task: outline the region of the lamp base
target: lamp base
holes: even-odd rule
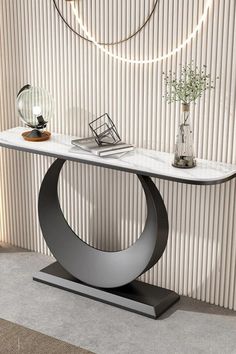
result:
[[[44,141],[48,140],[50,138],[51,134],[50,132],[46,131],[42,132],[36,129],[32,129],[34,130],[24,132],[22,133],[22,137],[27,141],[37,142]]]

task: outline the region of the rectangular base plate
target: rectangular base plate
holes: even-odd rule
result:
[[[170,290],[135,280],[129,284],[121,287],[108,289],[93,287],[81,282],[72,276],[57,262],[55,262],[38,272],[33,278],[35,280],[47,284],[84,296],[115,306],[155,319],[158,317],[180,298],[178,294]]]

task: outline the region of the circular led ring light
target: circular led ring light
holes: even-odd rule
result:
[[[150,59],[142,60],[135,60],[123,57],[115,54],[105,48],[97,42],[95,38],[91,35],[83,24],[79,16],[78,11],[75,5],[75,1],[72,1],[71,4],[72,10],[80,27],[83,31],[84,33],[93,44],[97,46],[97,48],[106,54],[117,60],[128,63],[139,64],[149,64],[161,61],[177,53],[182,49],[193,39],[196,34],[201,28],[201,27],[207,16],[208,12],[209,9],[213,2],[213,0],[207,0],[203,13],[199,21],[194,30],[188,37],[184,42],[170,52],[166,54],[159,57]]]

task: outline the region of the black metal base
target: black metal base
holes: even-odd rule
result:
[[[41,131],[37,129],[32,129],[34,130],[29,131],[27,136],[29,137],[27,138],[37,138],[42,137],[42,133]]]
[[[42,270],[33,277],[34,280],[47,284],[84,296],[124,309],[155,319],[168,309],[172,305],[180,299],[179,295],[170,290],[135,280],[129,284],[124,286],[110,289],[104,289],[93,287],[81,282],[72,276],[57,262],[55,262]]]
[[[149,176],[137,175],[141,183],[145,194],[147,205],[147,216],[145,225],[140,236],[134,244],[124,250],[111,252],[103,250],[97,249],[84,242],[82,238],[76,235],[68,224],[62,212],[58,196],[58,179],[65,160],[57,159],[50,167],[45,176],[40,189],[38,206],[39,218],[40,224],[44,238],[50,250],[56,259],[66,271],[81,281],[94,287],[111,289],[123,286],[130,283],[155,265],[161,257],[166,247],[168,236],[168,217],[164,202],[158,190]]]

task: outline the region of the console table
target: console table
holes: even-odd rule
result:
[[[173,291],[141,282],[135,279],[155,265],[161,257],[166,247],[168,236],[168,215],[162,198],[151,177],[191,184],[205,185],[222,183],[236,177],[236,165],[215,162],[197,159],[197,167],[190,169],[179,169],[172,167],[171,163],[173,159],[173,154],[143,149],[137,149],[120,157],[98,157],[72,146],[70,141],[76,137],[59,134],[53,134],[50,140],[42,142],[27,142],[20,135],[26,128],[18,127],[0,132],[0,146],[4,147],[57,158],[47,172],[42,183],[39,195],[38,207],[39,219],[43,235],[48,246],[57,261],[42,270],[33,277],[34,280],[64,289],[150,317],[156,318],[179,299],[179,295]],[[124,250],[115,252],[110,252],[99,250],[87,244],[73,232],[63,216],[58,198],[57,187],[60,172],[66,160],[118,170],[136,174],[140,181],[145,194],[147,205],[147,218],[143,232],[135,244]]]

